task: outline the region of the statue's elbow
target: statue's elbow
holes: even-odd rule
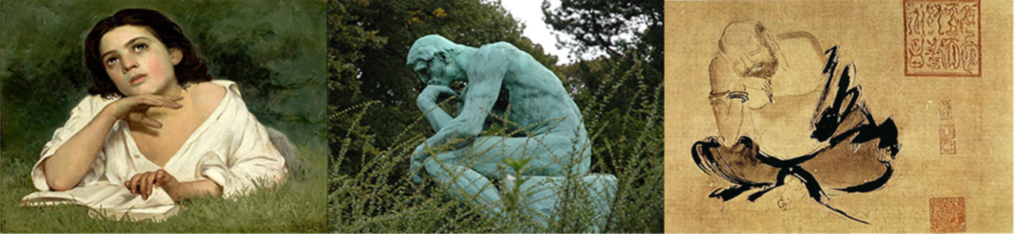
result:
[[[462,135],[463,137],[467,137],[478,136],[482,131],[482,129],[481,128],[477,128],[471,127],[463,130]]]

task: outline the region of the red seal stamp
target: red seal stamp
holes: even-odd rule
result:
[[[903,0],[904,13],[905,71],[905,76],[979,77],[981,73],[981,47],[980,0]]]
[[[940,120],[951,120],[952,118],[952,106],[950,100],[943,100],[939,101],[940,105],[939,116],[940,114]]]
[[[963,197],[938,197],[930,199],[930,219],[931,231],[936,233],[955,232],[965,232],[966,230],[965,202]]]
[[[953,155],[957,153],[956,142],[954,139],[941,139],[940,144],[940,154],[945,155]]]
[[[942,139],[952,139],[956,137],[955,132],[955,126],[952,124],[948,124],[944,125],[941,125],[939,130],[939,134]]]

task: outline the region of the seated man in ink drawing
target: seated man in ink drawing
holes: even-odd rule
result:
[[[407,64],[427,86],[417,98],[417,105],[423,111],[436,133],[417,148],[413,155],[410,169],[414,182],[420,182],[420,175],[426,172],[438,183],[450,187],[457,197],[472,196],[474,204],[486,207],[496,214],[502,209],[498,206],[501,195],[490,181],[501,179],[502,173],[518,176],[511,168],[503,166],[505,159],[528,160],[526,175],[553,176],[575,175],[584,176],[590,172],[590,145],[580,111],[564,88],[558,77],[529,55],[510,44],[502,42],[485,45],[479,48],[456,44],[438,35],[430,35],[418,39],[411,48],[407,57]],[[437,105],[440,96],[458,95],[459,102],[458,115],[453,118]],[[510,136],[479,136],[495,123],[514,135]],[[467,82],[460,95],[448,87],[454,82]],[[433,150],[439,148],[450,144],[450,150]]]
[[[882,187],[893,174],[891,162],[900,149],[896,138],[897,130],[891,118],[878,124],[860,97],[860,87],[850,83],[856,69],[850,63],[836,76],[838,65],[838,46],[824,51],[814,36],[806,32],[790,32],[775,36],[758,21],[733,22],[726,28],[719,42],[719,52],[712,61],[709,68],[712,91],[709,98],[715,115],[719,135],[695,143],[692,149],[693,158],[700,168],[707,173],[718,176],[735,184],[730,188],[717,190],[709,196],[729,200],[751,189],[761,189],[747,198],[753,201],[772,189],[783,184],[786,177],[791,175],[803,181],[813,199],[825,205],[823,185],[845,192],[868,192]]]

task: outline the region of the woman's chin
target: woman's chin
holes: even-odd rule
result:
[[[139,85],[134,87],[133,91],[134,95],[145,95],[158,94],[160,89],[161,88],[151,83],[143,83]]]
[[[125,96],[137,96],[144,95],[152,94],[156,93],[152,90],[134,90],[130,92],[124,92]]]

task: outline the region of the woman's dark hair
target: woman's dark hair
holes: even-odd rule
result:
[[[98,94],[105,98],[125,96],[116,87],[106,72],[102,61],[100,48],[101,38],[110,31],[118,27],[128,25],[147,27],[150,32],[169,49],[173,47],[182,51],[183,57],[180,63],[174,66],[176,77],[180,85],[213,80],[207,71],[207,66],[199,57],[191,42],[186,38],[178,25],[167,17],[157,11],[148,9],[125,9],[119,11],[112,16],[99,21],[92,29],[85,40],[84,50],[85,62],[92,75],[93,83],[88,92],[93,95]]]

